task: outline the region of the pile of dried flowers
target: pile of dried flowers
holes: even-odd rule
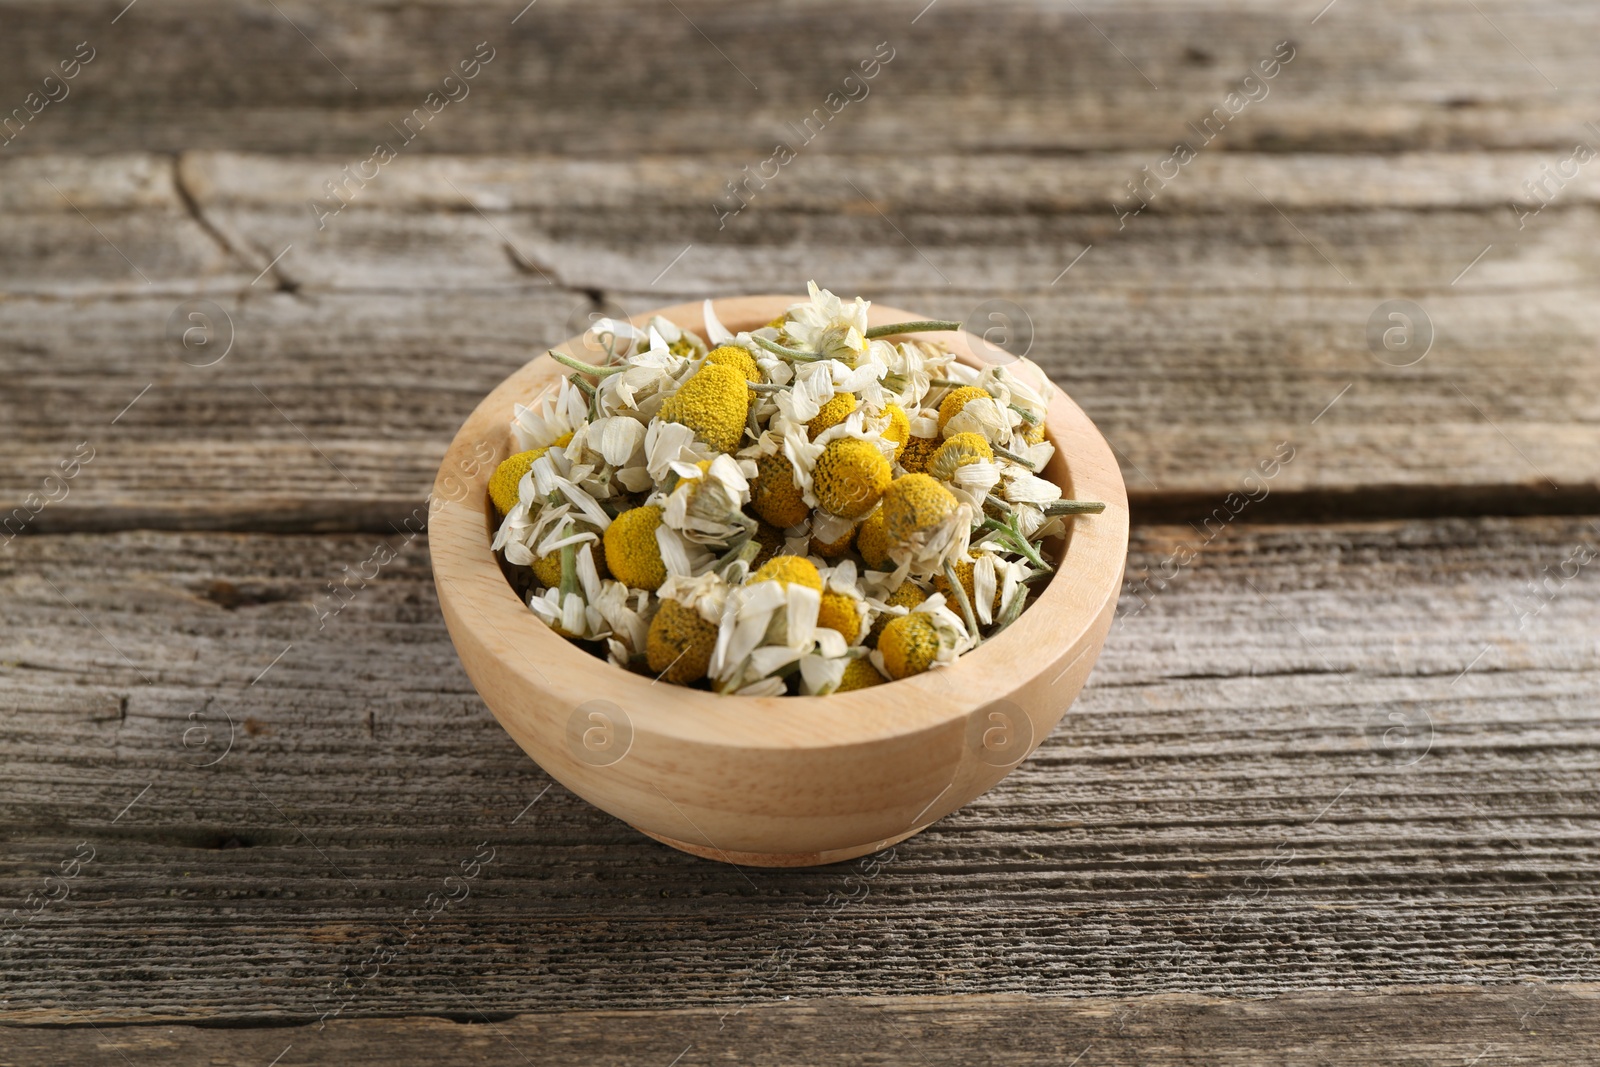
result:
[[[913,322],[868,329],[868,303],[847,303],[810,283],[810,297],[761,329],[732,334],[705,301],[705,339],[658,316],[642,328],[606,318],[591,328],[601,365],[550,353],[575,372],[530,406],[516,405],[511,428],[519,449],[495,470],[489,490],[501,521],[492,545],[527,583],[529,606],[546,624],[630,670],[733,694],[825,693],[862,688],[943,666],[1014,621],[1029,601],[1031,582],[1053,572],[1042,542],[1062,532],[1063,516],[1103,510],[1101,504],[1063,500],[1059,487],[1037,475],[1054,453],[1043,427],[1052,384],[1026,359],[975,371],[936,344],[888,338],[960,326],[951,322]]]

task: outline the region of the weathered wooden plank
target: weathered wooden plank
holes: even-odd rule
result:
[[[1047,162],[1017,158],[1006,170],[955,158],[920,178],[885,160],[796,172],[718,235],[708,201],[716,168],[701,161],[654,165],[519,159],[402,161],[320,232],[306,206],[327,163],[228,156],[193,156],[175,169],[143,157],[11,161],[0,230],[25,251],[0,272],[10,297],[0,301],[0,409],[13,431],[0,491],[9,514],[83,441],[97,451],[66,497],[35,511],[38,531],[127,527],[388,529],[420,503],[448,437],[484,392],[542,346],[573,333],[597,304],[633,311],[704,293],[799,289],[807,276],[903,306],[964,319],[996,297],[1021,305],[1037,335],[1030,352],[1089,411],[1121,453],[1136,509],[1149,519],[1209,513],[1285,440],[1297,449],[1254,515],[1389,516],[1472,510],[1571,512],[1600,508],[1600,371],[1594,278],[1600,188],[1585,174],[1519,233],[1507,200],[1540,157],[1419,156],[1396,160],[1209,155],[1121,231],[1105,197],[1113,173],[1136,173],[1135,156]],[[1419,301],[1435,336],[1426,358],[1373,354],[1368,328],[1383,301]],[[145,253],[132,234],[177,244],[149,287],[48,185],[60,185],[132,259]],[[196,297],[223,308],[212,347],[185,352],[171,337]],[[71,251],[22,235],[75,229],[89,243]],[[223,361],[208,363],[230,331],[235,345]],[[877,202],[911,245],[872,210]]]
[[[461,673],[435,612],[423,539],[387,538],[400,555],[363,586],[379,537],[132,533],[19,538],[0,559],[0,737],[8,772],[0,782],[0,899],[8,912],[56,895],[5,950],[6,992],[14,1021],[316,1018],[325,1014],[464,1013],[460,988],[485,1012],[732,1005],[787,996],[996,994],[1133,996],[1169,990],[1258,997],[1315,987],[1596,980],[1600,719],[1593,702],[1600,662],[1592,628],[1600,595],[1582,555],[1600,550],[1592,518],[1224,528],[1208,543],[1185,526],[1137,529],[1123,611],[1089,687],[1052,738],[1000,788],[869,866],[743,872],[659,847],[550,784],[492,722]],[[1185,543],[1200,555],[1170,580],[1142,583]],[[94,852],[70,880],[52,882],[81,842]],[[430,921],[399,927],[446,892],[458,899]],[[495,852],[473,880],[455,884],[484,841]]]
[[[320,1030],[313,1026],[218,1030],[182,1025],[57,1029],[5,1028],[5,1064],[69,1067],[184,1062],[235,1064],[338,1062],[357,1067],[403,1062],[498,1064],[521,1059],[544,1064],[692,1065],[723,1061],[762,1065],[827,1062],[936,1065],[982,1062],[1057,1065],[1072,1061],[1109,1067],[1165,1067],[1201,1063],[1229,1067],[1268,1063],[1363,1067],[1375,1063],[1469,1063],[1475,1058],[1501,1064],[1600,1064],[1600,1019],[1593,986],[1442,987],[1380,993],[1310,992],[1260,1000],[1233,1000],[1186,995],[1056,1000],[1021,996],[862,998],[753,1003],[737,1011],[694,1009],[621,1012],[588,1010],[492,1017],[476,1009],[480,988],[459,986],[455,1018],[336,1020]]]
[[[1592,6],[1570,0],[1506,3],[1345,0],[1333,8],[1236,0],[1000,4],[968,0],[857,6],[833,1],[752,9],[732,3],[579,2],[386,4],[378,0],[338,5],[172,2],[132,9],[84,0],[48,5],[12,0],[2,8],[9,31],[0,48],[0,99],[8,110],[48,88],[41,79],[85,42],[96,51],[59,103],[47,105],[16,134],[7,151],[77,149],[175,151],[197,146],[366,155],[485,41],[494,57],[404,150],[419,152],[533,151],[599,155],[730,151],[762,159],[835,92],[855,93],[816,139],[828,152],[1077,151],[1116,147],[1164,147],[1219,106],[1281,41],[1293,41],[1294,58],[1229,125],[1231,148],[1389,151],[1415,147],[1563,147],[1600,109],[1586,43],[1600,26]],[[863,86],[843,83],[884,42],[894,59]]]

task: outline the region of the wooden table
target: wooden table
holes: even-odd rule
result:
[[[1600,310],[1600,162],[1600,93],[1592,63],[1600,9],[1574,0],[1369,0],[765,5],[630,0],[395,3],[1,1],[0,106],[17,108],[0,161],[0,627],[0,1064],[787,1063],[1600,1063],[1600,708]],[[734,870],[656,845],[554,785],[495,725],[461,672],[438,615],[417,516],[448,438],[483,392],[594,309],[640,310],[702,295],[797,290],[806,281],[957,319],[1004,298],[1026,311],[1035,357],[1092,415],[1122,456],[1136,521],[1121,614],[1086,692],[1039,751],[996,791],[872,862],[806,870]]]

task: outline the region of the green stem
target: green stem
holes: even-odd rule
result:
[[[551,350],[547,354],[557,362],[574,370],[597,377],[603,377],[620,372],[625,369],[622,365],[618,365],[607,367],[599,367],[576,359],[570,356]]]
[[[752,339],[762,348],[782,358],[799,362],[814,362],[826,358],[818,354],[791,349],[759,336],[752,335]]]
[[[987,517],[980,523],[981,528],[990,530],[1003,535],[1017,551],[1035,565],[1047,571],[1053,569],[1037,552],[1028,540],[1020,534],[1014,526]]]
[[[1043,511],[1047,515],[1061,515],[1094,514],[1103,512],[1106,506],[1104,502],[1071,500],[1059,500],[1049,502],[1041,506]]]
[[[994,454],[1025,468],[1030,471],[1037,471],[1038,467],[1030,461],[1016,454],[997,446],[991,446]]]
[[[951,588],[952,596],[957,602],[970,633],[976,643],[981,643],[982,639],[972,605],[951,563],[947,561],[943,566],[945,577]]]
[[[940,331],[954,331],[962,328],[962,322],[946,320],[916,320],[908,322],[889,324],[871,328],[865,332],[865,338],[873,339],[910,333]]]
[[[1030,424],[1036,424],[1041,420],[1038,414],[1028,410],[1014,403],[1009,403],[1008,407],[1019,414],[1024,420]]]

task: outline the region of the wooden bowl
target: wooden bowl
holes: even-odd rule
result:
[[[1015,623],[947,668],[862,690],[825,696],[737,697],[685,688],[625,671],[556,635],[517,597],[490,546],[496,522],[486,487],[494,466],[513,449],[509,426],[514,402],[529,402],[567,371],[544,354],[505,380],[468,417],[443,460],[432,498],[430,548],[440,607],[465,670],[496,718],[522,748],[562,785],[658,841],[701,857],[744,865],[805,866],[852,859],[907,838],[990,789],[1053,729],[1084,684],[1111,624],[1127,555],[1128,513],[1125,488],[1110,447],[1078,406],[1060,391],[1049,406],[1046,429],[1058,452],[1043,474],[1076,498],[1105,501],[1105,512],[1069,520],[1069,545],[1057,572]],[[802,297],[760,296],[717,301],[717,315],[734,332],[764,325]],[[696,332],[704,330],[700,303],[677,305],[634,318],[641,324],[655,313]],[[980,366],[967,333],[924,334],[951,347],[962,362]],[[925,317],[873,304],[873,325]],[[592,361],[576,337],[560,348]]]

